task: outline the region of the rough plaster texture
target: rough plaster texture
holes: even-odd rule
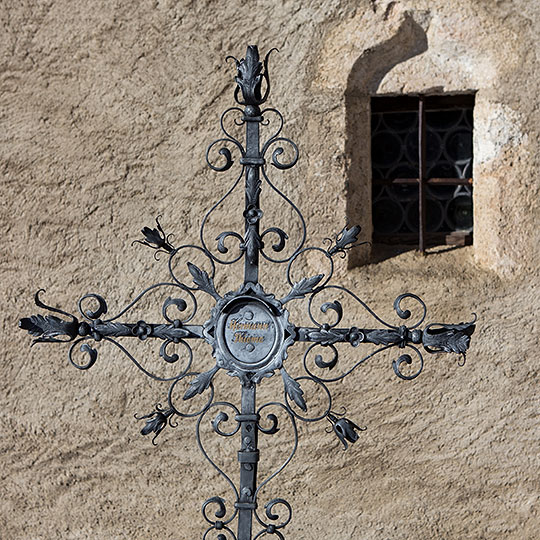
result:
[[[167,278],[165,262],[156,263],[149,252],[129,244],[158,213],[179,241],[195,240],[202,212],[226,190],[230,181],[204,167],[205,146],[218,135],[218,114],[232,103],[231,67],[222,60],[228,54],[242,55],[248,42],[281,49],[271,62],[272,102],[286,115],[286,134],[299,144],[302,159],[294,169],[272,178],[304,211],[314,244],[342,226],[346,217],[360,222],[369,238],[369,94],[475,91],[475,246],[433,253],[424,258],[413,252],[348,270],[341,265],[338,278],[389,319],[393,298],[403,291],[416,292],[429,304],[428,322],[467,320],[474,311],[480,319],[466,366],[461,369],[452,357],[429,357],[423,375],[409,384],[393,376],[390,356],[371,361],[334,389],[337,404],[368,429],[346,454],[320,424],[300,426],[301,446],[287,473],[265,495],[289,497],[295,512],[287,538],[402,540],[425,539],[537,539],[540,528],[538,377],[538,124],[538,6],[534,1],[274,2],[1,1],[0,6],[0,90],[2,198],[2,308],[0,537],[11,540],[50,539],[176,539],[201,537],[200,502],[225,490],[195,448],[192,420],[164,433],[157,449],[139,435],[132,413],[148,411],[166,389],[147,380],[113,349],[103,344],[96,367],[84,374],[68,366],[64,346],[40,345],[29,350],[29,338],[15,329],[18,316],[34,312],[31,293],[44,286],[47,300],[72,312],[79,296],[91,290],[103,294],[115,311],[146,285]],[[287,448],[285,429],[264,453],[263,474]],[[237,380],[219,376],[216,390],[225,400],[238,398]],[[156,347],[145,343],[133,348],[145,365],[159,366]],[[270,194],[265,209],[268,223],[290,219]],[[234,469],[235,446],[217,445],[209,439],[209,448]],[[266,289],[282,292],[283,273],[266,269],[263,278]],[[221,292],[237,287],[240,273],[223,271],[216,282]],[[261,385],[261,399],[281,394],[281,382],[274,377]],[[132,316],[159,320],[159,297]],[[207,346],[194,350],[199,369],[212,365]],[[363,313],[347,303],[348,322],[370,323]],[[300,346],[289,358],[289,371],[300,375]],[[215,223],[216,231],[228,228],[232,212],[222,211]],[[296,322],[306,322],[300,305],[290,314]],[[349,265],[369,259],[367,247]],[[350,366],[355,357],[348,351],[342,361]],[[315,258],[308,269],[321,270]],[[209,305],[202,302],[201,322]]]

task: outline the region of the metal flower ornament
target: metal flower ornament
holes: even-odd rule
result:
[[[283,171],[294,166],[299,158],[296,144],[282,135],[283,117],[275,108],[262,108],[270,93],[269,53],[261,63],[257,47],[249,45],[244,59],[234,59],[237,71],[234,96],[238,105],[225,110],[220,122],[223,135],[208,147],[206,161],[215,172],[229,171],[237,160],[238,173],[223,197],[204,216],[200,230],[200,243],[175,247],[157,219],[157,228],[143,227],[140,243],[168,257],[170,281],[149,286],[121,311],[110,317],[105,299],[94,293],[85,295],[78,301],[78,316],[43,303],[41,290],[35,294],[35,304],[50,313],[21,319],[20,327],[35,337],[34,343],[69,343],[68,359],[77,369],[86,370],[94,366],[98,358],[97,343],[108,342],[118,349],[149,377],[170,383],[165,406],[157,405],[153,411],[137,418],[146,422],[140,433],[153,435],[152,443],[168,425],[174,427],[178,420],[196,416],[196,440],[204,456],[228,484],[233,498],[229,501],[216,495],[203,503],[202,512],[207,524],[203,539],[214,533],[219,540],[255,540],[268,534],[284,539],[283,531],[293,515],[290,504],[283,498],[267,500],[262,512],[258,505],[262,489],[291,461],[298,444],[297,422],[329,421],[327,428],[345,448],[357,441],[363,428],[334,410],[329,384],[341,380],[383,351],[400,350],[392,364],[395,374],[404,381],[416,378],[424,367],[424,353],[456,353],[464,359],[476,322],[453,324],[431,324],[422,329],[427,307],[417,295],[407,293],[396,297],[393,306],[400,321],[410,321],[412,304],[420,311],[417,319],[407,324],[390,324],[381,318],[353,292],[332,282],[335,256],[345,257],[346,251],[358,244],[359,226],[346,227],[322,246],[306,247],[306,226],[299,208],[273,184],[269,174],[272,167]],[[201,424],[205,417],[218,437],[240,436],[240,478],[237,486],[209,455],[201,440]],[[257,476],[259,434],[271,436],[281,430],[283,417],[293,435],[292,450],[274,473],[261,482]],[[245,203],[243,231],[221,231],[212,247],[205,232],[211,215],[231,197],[243,179]],[[159,355],[166,364],[179,367],[176,374],[164,378],[150,371],[120,342],[118,338],[160,341]],[[264,214],[260,199],[264,189],[278,196],[296,218],[298,235],[271,223],[263,229]],[[144,296],[164,290],[177,292],[162,302],[162,322],[120,321]],[[280,298],[263,288],[258,278],[261,260],[284,267],[288,292]],[[228,265],[243,261],[244,279],[235,291],[218,291],[214,283],[217,265]],[[241,387],[241,403],[237,405],[226,401],[215,401],[213,380],[220,372],[233,377]],[[266,378],[279,375],[283,382],[283,397],[257,406],[256,389]],[[192,340],[202,340],[209,345],[216,364],[207,371],[198,371],[193,359]],[[353,327],[341,326],[346,298],[355,303],[378,328],[371,328],[357,322]],[[339,347],[370,348],[351,366],[340,370]],[[289,372],[292,346],[304,342],[301,376],[293,377]],[[301,300],[305,301],[308,326],[291,319],[286,305]],[[321,272],[314,275],[300,275],[306,255],[320,258]],[[321,392],[316,402],[323,412],[309,416],[310,398],[305,392],[307,384]],[[199,295],[208,295],[214,306],[197,321]],[[181,403],[200,395],[203,405],[194,412],[182,410]],[[225,121],[232,117],[235,127],[246,132],[244,142],[233,136]],[[195,252],[206,261],[207,271],[187,260],[186,254]],[[178,277],[179,262],[191,275],[189,284]],[[260,135],[263,129],[269,131],[267,138]],[[294,246],[290,236],[299,236]]]

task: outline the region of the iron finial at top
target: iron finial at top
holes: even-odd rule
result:
[[[259,52],[257,46],[253,45],[248,45],[245,57],[239,60],[232,56],[227,56],[227,60],[232,59],[236,62],[237,74],[235,81],[237,84],[234,95],[235,99],[240,105],[253,106],[258,106],[262,104],[267,100],[270,90],[270,84],[268,72],[268,60],[272,51],[277,50],[276,48],[272,48],[266,55],[262,63],[259,59]],[[262,90],[263,79],[265,81],[266,87],[263,95]],[[242,98],[238,95],[242,92]]]

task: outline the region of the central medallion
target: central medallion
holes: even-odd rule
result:
[[[210,320],[204,325],[204,337],[213,347],[213,353],[219,367],[227,369],[230,375],[258,382],[264,377],[272,376],[275,370],[281,368],[284,360],[287,356],[286,348],[293,343],[294,327],[288,320],[288,313],[273,295],[266,294],[259,284],[246,283],[238,290],[226,294],[214,307]]]
[[[278,342],[278,328],[274,316],[266,305],[262,302],[241,297],[230,304],[230,311],[223,313],[218,330],[218,334],[223,340],[223,345],[234,358],[240,362],[252,367],[266,361]]]

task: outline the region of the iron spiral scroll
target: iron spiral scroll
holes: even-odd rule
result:
[[[35,305],[50,313],[21,319],[19,326],[34,336],[34,343],[69,343],[68,357],[71,364],[82,371],[92,368],[98,361],[98,344],[105,342],[123,353],[144,375],[169,384],[167,396],[150,413],[135,417],[146,422],[140,433],[152,436],[152,444],[166,427],[176,427],[181,419],[196,418],[196,441],[204,457],[229,486],[231,501],[215,495],[202,504],[202,515],[208,526],[202,538],[253,540],[269,535],[284,539],[284,529],[292,519],[292,506],[283,498],[272,498],[259,507],[263,489],[291,462],[298,446],[297,422],[328,421],[327,430],[334,433],[345,449],[357,440],[362,429],[334,405],[329,385],[340,380],[383,351],[400,349],[392,364],[395,374],[406,381],[417,377],[424,367],[424,353],[452,352],[460,355],[464,360],[476,322],[453,324],[430,324],[421,329],[428,308],[418,296],[407,293],[396,297],[393,307],[402,325],[386,322],[349,289],[332,283],[335,259],[358,245],[359,226],[345,227],[321,246],[306,247],[306,223],[298,207],[270,180],[271,167],[284,170],[294,167],[300,154],[295,143],[282,135],[284,120],[277,108],[262,108],[270,93],[269,52],[262,62],[256,46],[249,46],[244,59],[232,58],[236,66],[234,99],[238,105],[225,110],[220,119],[222,136],[207,147],[206,162],[217,173],[239,168],[228,190],[202,218],[198,244],[173,245],[173,235],[166,234],[158,217],[155,227],[144,227],[139,243],[167,257],[170,281],[150,285],[122,310],[110,317],[107,301],[99,294],[86,294],[78,301],[78,315],[45,304],[41,290],[35,294]],[[226,438],[240,436],[240,481],[238,487],[207,451],[200,431],[209,421],[215,436]],[[271,436],[282,430],[285,423],[292,435],[291,446],[280,465],[264,481],[257,481],[258,437]],[[206,232],[209,219],[239,188],[243,178],[245,205],[243,213],[244,230],[226,230],[210,241]],[[290,208],[300,232],[291,245],[292,233],[273,223],[263,228],[260,196],[264,189],[272,192]],[[163,376],[148,370],[118,339],[133,338],[144,341],[160,340],[159,356],[175,373]],[[259,281],[259,265],[261,257],[270,263],[285,265],[289,292],[281,298],[265,291]],[[121,323],[120,319],[145,297],[161,293],[162,321],[154,324],[143,320]],[[244,262],[244,280],[238,289],[224,293],[217,290],[214,281],[217,266]],[[221,370],[238,379],[241,387],[241,405],[216,400],[213,379]],[[284,385],[283,399],[256,405],[256,387],[279,371]],[[344,316],[344,298],[355,302],[378,327],[340,326]],[[216,366],[205,372],[197,371],[191,344],[193,339],[206,341],[211,347]],[[339,364],[339,346],[374,345],[370,352],[339,373],[333,371]],[[307,344],[301,365],[305,373],[294,378],[288,371],[290,348],[299,341]],[[302,326],[289,319],[288,302],[305,300],[310,325]],[[321,273],[296,279],[301,259],[307,255],[320,257]],[[309,415],[304,385],[315,385],[323,412]],[[203,322],[197,322],[199,294],[207,294],[216,302]],[[207,262],[207,271],[184,259],[189,250],[200,252]],[[197,411],[185,411],[180,404],[202,394],[203,404]],[[245,142],[233,136],[226,123],[232,116],[236,127],[245,129]],[[186,264],[193,282],[183,282],[176,273],[179,261]],[[416,319],[407,325],[413,304],[420,311]],[[261,139],[261,127],[271,130],[267,139]],[[175,396],[183,385],[182,403]]]

